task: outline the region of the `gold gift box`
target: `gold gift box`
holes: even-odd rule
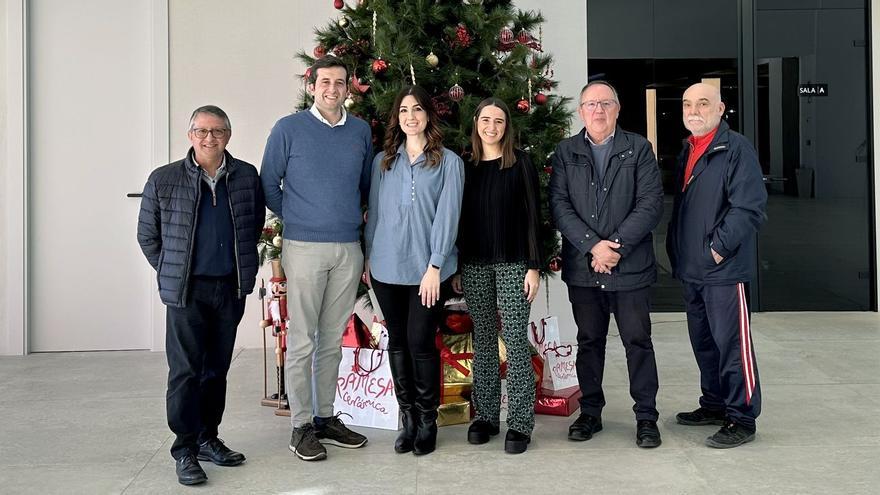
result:
[[[472,357],[459,357],[454,358],[457,364],[465,369],[467,374],[461,372],[461,370],[444,361],[442,363],[442,380],[443,388],[442,393],[444,397],[449,396],[460,396],[469,394],[472,389],[473,378],[472,373]],[[443,344],[453,356],[473,356],[473,346],[471,334],[444,335],[441,336]]]
[[[451,396],[447,397],[443,397],[442,402],[438,410],[438,426],[445,426],[459,424],[465,424],[470,422],[472,415],[472,410],[470,401],[464,397],[458,396]]]

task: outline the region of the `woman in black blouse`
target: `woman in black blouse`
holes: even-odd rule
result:
[[[540,283],[539,271],[540,253],[537,237],[539,198],[537,173],[527,154],[514,148],[514,138],[507,104],[496,98],[487,98],[478,105],[472,134],[473,160],[466,166],[462,210],[458,241],[462,275],[453,279],[453,287],[463,290],[474,324],[473,394],[476,416],[468,431],[468,441],[473,444],[485,443],[499,432],[500,388],[498,350],[497,313],[501,316],[502,334],[507,350],[508,429],[504,450],[509,453],[521,453],[526,450],[534,423],[535,380],[531,365],[527,329],[531,303],[536,296]]]

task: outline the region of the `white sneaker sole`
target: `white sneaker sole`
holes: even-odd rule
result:
[[[289,450],[295,454],[299,458],[306,461],[310,461],[321,460],[326,459],[327,455],[324,451],[313,456],[308,456],[301,453],[296,450],[296,448],[289,444]]]
[[[354,449],[362,447],[367,444],[367,438],[362,442],[358,444],[345,444],[335,440],[327,438],[319,438],[318,441],[323,444],[336,446],[343,448]]]

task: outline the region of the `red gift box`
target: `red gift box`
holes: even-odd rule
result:
[[[540,414],[563,416],[569,416],[579,409],[579,399],[582,395],[579,387],[570,387],[565,389],[554,391],[546,389],[539,389],[536,394],[535,407],[535,413]]]

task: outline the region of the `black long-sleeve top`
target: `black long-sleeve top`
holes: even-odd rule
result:
[[[539,184],[537,171],[526,153],[516,150],[516,162],[510,168],[500,169],[501,159],[467,163],[465,170],[465,178],[459,234],[457,243],[462,261],[466,263],[493,263],[526,261],[529,269],[536,269],[540,267],[541,254],[538,240]]]

